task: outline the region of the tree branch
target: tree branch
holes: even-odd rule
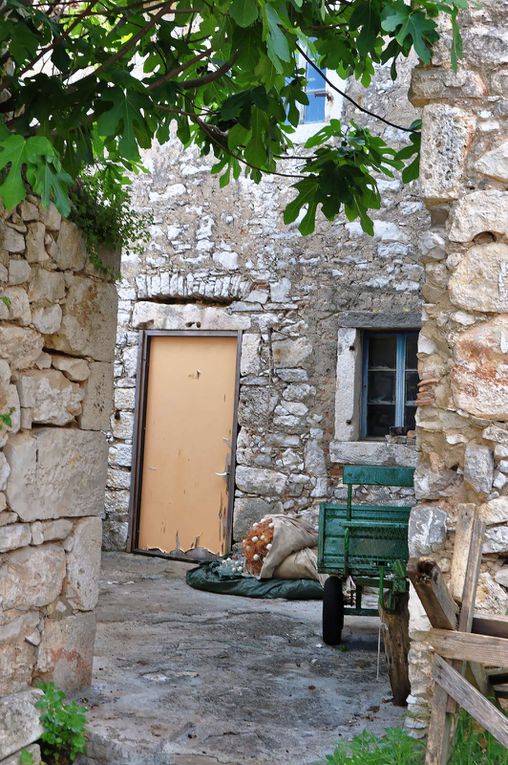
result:
[[[175,67],[158,79],[147,86],[147,89],[150,91],[157,88],[184,71],[205,58],[211,56],[214,51],[210,48],[198,54],[185,63]]]
[[[51,44],[41,50],[34,59],[25,66],[18,76],[20,78],[34,67],[37,62],[48,52],[55,48],[55,46],[64,40],[79,23],[85,18],[91,14],[93,7],[97,4],[98,0],[91,0],[87,8],[79,14],[71,25],[60,34],[55,37]]]
[[[134,47],[139,40],[161,19],[163,15],[168,12],[173,0],[169,0],[169,2],[164,3],[164,4],[157,14],[150,19],[144,27],[143,27],[124,44],[118,51],[92,72],[90,76],[96,76],[100,73],[108,68],[119,60]]]
[[[214,81],[225,75],[232,67],[238,58],[239,56],[239,51],[235,51],[235,52],[231,59],[216,70],[200,77],[182,82],[179,86],[186,90],[196,88]]]

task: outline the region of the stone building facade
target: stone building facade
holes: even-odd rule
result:
[[[463,16],[464,57],[458,74],[450,72],[448,30],[434,54],[432,67],[418,67],[412,75],[411,102],[423,108],[421,189],[432,222],[419,254],[425,269],[423,323],[419,346],[419,372],[423,385],[417,422],[419,458],[415,487],[418,504],[413,510],[409,533],[411,554],[435,556],[444,572],[450,571],[456,518],[461,505],[468,502],[487,524],[476,605],[477,610],[505,614],[508,608],[508,386],[507,370],[508,334],[507,274],[508,270],[508,154],[507,128],[508,60],[507,50],[508,3],[486,0]],[[412,691],[409,701],[409,724],[418,729],[425,729],[430,687],[430,659],[420,638],[428,623],[417,598],[410,599],[411,629],[410,675]]]
[[[74,224],[62,218],[54,206],[43,208],[35,197],[29,197],[14,212],[0,216],[0,413],[0,556],[0,763],[18,765],[17,751],[35,741],[41,733],[39,714],[32,703],[39,692],[28,689],[38,680],[52,680],[67,691],[84,686],[91,680],[101,549],[101,513],[103,508],[108,446],[105,435],[111,411],[117,295],[115,285],[100,279],[88,261],[82,237]],[[39,762],[37,745],[33,747],[34,763]]]
[[[362,381],[362,337],[369,329],[416,330],[420,327],[422,266],[418,263],[416,240],[429,224],[416,183],[403,189],[399,180],[382,179],[383,208],[374,212],[375,237],[364,235],[357,222],[347,223],[342,217],[331,224],[321,217],[314,235],[302,238],[295,225],[285,226],[281,217],[285,205],[293,196],[287,180],[273,175],[258,185],[244,179],[221,190],[209,170],[213,161],[181,148],[176,140],[163,148],[155,147],[143,156],[150,173],[134,179],[134,205],[154,214],[150,243],[143,255],[124,254],[119,289],[119,324],[115,372],[115,402],[103,542],[108,549],[123,549],[127,539],[138,350],[141,330],[241,330],[242,337],[233,538],[239,541],[250,524],[270,511],[315,515],[320,501],[341,497],[340,466],[343,462],[417,464],[415,447],[360,440],[360,402]],[[379,69],[373,87],[363,95],[363,105],[406,127],[419,114],[407,101],[410,66],[406,61],[395,84],[385,69]],[[363,115],[333,93],[335,114],[363,122]],[[370,118],[370,127],[396,142],[403,138],[403,133]],[[362,100],[362,87],[348,83],[348,95]]]

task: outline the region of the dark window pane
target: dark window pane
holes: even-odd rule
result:
[[[415,430],[415,424],[416,406],[405,406],[405,419],[404,426],[409,430]]]
[[[369,353],[368,364],[369,368],[378,367],[392,369],[396,369],[396,346],[397,340],[396,336],[381,336],[371,335],[369,341]]]
[[[387,371],[375,371],[368,374],[368,403],[382,402],[395,403],[395,372]]]
[[[406,391],[405,395],[407,404],[408,403],[416,401],[417,395],[418,372],[414,371],[409,371],[411,372],[406,372]]]
[[[389,430],[395,423],[395,406],[391,405],[367,405],[367,437],[382,437],[388,434]]]
[[[413,335],[408,335],[406,338],[406,368],[413,370],[417,369],[417,334]]]

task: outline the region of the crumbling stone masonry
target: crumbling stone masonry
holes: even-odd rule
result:
[[[134,179],[134,205],[155,214],[151,240],[145,254],[124,254],[119,292],[119,325],[115,371],[115,401],[103,540],[108,549],[124,549],[127,535],[137,357],[141,329],[182,330],[243,330],[233,538],[240,541],[251,523],[271,511],[315,515],[320,501],[343,497],[340,484],[341,464],[349,462],[416,464],[415,447],[359,440],[359,402],[361,397],[362,333],[369,329],[419,329],[421,268],[416,251],[417,234],[427,227],[427,217],[416,184],[403,189],[399,179],[382,179],[383,207],[374,213],[375,236],[367,237],[356,222],[318,220],[316,234],[302,238],[295,226],[285,226],[281,217],[285,205],[294,195],[284,178],[267,177],[258,185],[244,179],[220,190],[216,177],[209,175],[213,160],[181,147],[177,141],[146,151],[143,162],[152,172]],[[408,126],[419,113],[407,101],[411,64],[405,63],[395,84],[387,70],[381,68],[368,92],[352,81],[347,92],[370,109]],[[370,119],[371,127],[395,143],[405,135]],[[364,121],[364,116],[354,109],[343,109],[335,92],[337,115]]]
[[[431,230],[421,238],[421,258],[425,268],[424,317],[419,347],[420,378],[428,382],[421,394],[421,404],[417,419],[420,454],[415,487],[418,503],[412,514],[410,529],[411,554],[435,556],[444,571],[449,571],[455,521],[460,503],[472,502],[488,524],[478,593],[477,610],[505,614],[508,607],[508,311],[508,159],[507,122],[508,58],[507,54],[508,4],[486,0],[463,17],[464,57],[457,75],[450,72],[447,35],[434,54],[432,66],[415,69],[410,93],[414,105],[423,106],[422,193],[431,215]],[[408,723],[421,732],[426,728],[430,683],[430,663],[418,636],[428,625],[416,598],[411,598],[411,691]]]
[[[107,444],[104,432],[108,428],[112,397],[113,363],[117,299],[115,286],[99,278],[89,263],[81,235],[74,224],[62,219],[55,207],[43,208],[35,197],[28,197],[14,213],[0,215],[0,415],[9,415],[0,428],[0,764],[17,765],[17,751],[35,741],[40,734],[38,714],[31,703],[38,692],[27,689],[38,678],[52,680],[68,691],[88,684],[91,679],[101,544],[101,522],[107,466]],[[34,763],[39,761],[36,746]]]

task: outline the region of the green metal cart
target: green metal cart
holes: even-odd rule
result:
[[[318,552],[318,572],[330,574],[324,585],[323,608],[323,641],[330,645],[340,644],[345,614],[362,615],[378,615],[378,609],[362,607],[362,595],[364,587],[379,587],[380,606],[388,611],[395,610],[397,595],[407,592],[406,566],[408,558],[408,523],[411,506],[353,504],[353,487],[359,485],[401,487],[412,487],[414,469],[409,467],[365,466],[347,466],[343,470],[343,482],[347,487],[347,501],[345,505],[324,503],[320,506]],[[355,582],[354,602],[347,607],[344,601],[343,582],[350,575]]]

